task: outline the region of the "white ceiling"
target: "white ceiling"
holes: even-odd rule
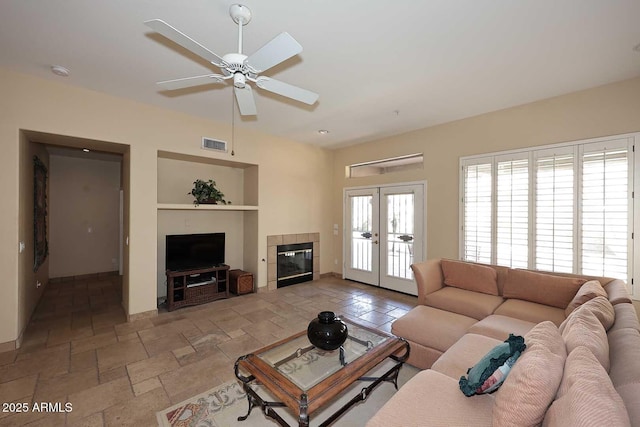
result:
[[[244,30],[244,52],[250,54],[282,31],[287,31],[304,46],[304,52],[264,74],[319,93],[319,102],[311,107],[256,89],[257,118],[236,120],[236,125],[303,142],[331,148],[383,137],[629,78],[640,76],[640,53],[632,48],[640,43],[640,0],[349,0],[345,1],[309,0],[245,0],[254,16]],[[232,88],[224,84],[161,94],[154,82],[220,71],[146,28],[143,21],[159,17],[222,56],[237,49],[237,27],[227,13],[233,0],[4,0],[0,1],[0,66],[10,69],[224,122],[231,123]],[[56,63],[71,69],[71,76],[65,79],[51,74],[49,66]],[[329,129],[329,135],[318,135],[318,129]]]

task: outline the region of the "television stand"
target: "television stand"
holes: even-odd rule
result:
[[[172,311],[178,308],[206,303],[219,299],[229,297],[229,265],[222,264],[210,267],[187,270],[166,270],[167,282],[167,305],[168,311]]]

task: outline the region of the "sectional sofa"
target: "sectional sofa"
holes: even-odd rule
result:
[[[454,426],[478,425],[511,426],[537,425],[560,426],[640,426],[640,324],[624,282],[616,279],[541,272],[441,259],[435,259],[412,265],[418,289],[418,305],[392,325],[392,333],[408,340],[412,348],[408,363],[423,369],[400,389],[368,422],[367,427]],[[508,338],[510,334],[523,336],[526,347],[497,391],[466,397],[459,388],[459,379],[486,354]]]

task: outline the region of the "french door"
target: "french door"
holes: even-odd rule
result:
[[[424,232],[424,201],[425,185],[421,183],[403,185],[345,190],[345,253],[344,278],[353,280],[398,291],[415,295],[417,292],[410,265],[423,260]]]

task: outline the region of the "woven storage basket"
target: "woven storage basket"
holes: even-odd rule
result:
[[[235,294],[240,295],[250,293],[252,293],[254,285],[253,280],[253,275],[252,273],[237,269],[229,271],[230,286],[229,290]]]

